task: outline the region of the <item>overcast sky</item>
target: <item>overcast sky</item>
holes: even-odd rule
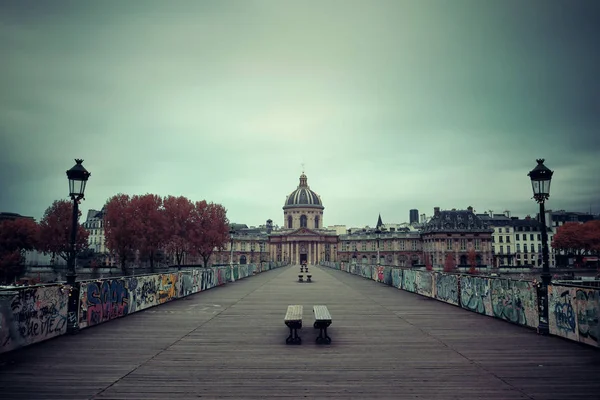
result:
[[[116,193],[174,195],[224,204],[231,222],[259,225],[269,218],[282,225],[285,196],[295,189],[304,163],[309,185],[323,198],[325,225],[374,226],[380,212],[384,222],[405,222],[412,207],[431,216],[434,207],[464,209],[471,204],[478,212],[510,210],[520,216],[537,213],[527,173],[541,157],[555,171],[548,208],[600,212],[600,93],[599,74],[600,1],[586,1],[399,1],[250,1],[0,1],[0,211],[15,212],[40,218],[52,201],[69,195],[65,171],[80,157],[91,174],[82,209],[99,208]]]

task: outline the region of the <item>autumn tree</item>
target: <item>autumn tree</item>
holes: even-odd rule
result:
[[[194,218],[194,228],[192,238],[194,251],[202,257],[204,267],[208,267],[209,260],[215,249],[220,250],[224,249],[229,236],[229,222],[226,216],[226,210],[221,204],[208,203],[204,200],[195,203]]]
[[[455,269],[456,264],[454,254],[450,253],[446,255],[443,272],[453,272]]]
[[[190,200],[183,196],[176,197],[172,196],[167,196],[163,201],[164,215],[166,222],[165,237],[165,241],[167,252],[175,256],[178,267],[180,268],[185,254],[190,251],[190,237],[192,234],[194,223],[193,219],[195,206]]]
[[[106,245],[109,250],[118,257],[123,274],[128,275],[127,262],[135,257],[135,250],[139,247],[138,235],[141,231],[139,222],[133,205],[130,196],[125,194],[117,194],[109,199],[105,206],[104,224]]]
[[[575,255],[581,255],[585,248],[584,232],[581,224],[574,222],[568,222],[559,227],[552,241],[552,247],[557,250],[563,251],[567,253],[571,253]]]
[[[476,270],[477,264],[477,257],[476,253],[474,249],[470,249],[468,253],[468,262],[470,266],[469,272],[470,274],[474,274],[478,271]]]
[[[29,218],[16,218],[16,219],[0,221],[0,270],[3,282],[9,282],[21,273],[26,251],[35,250],[37,243],[38,227],[34,220]]]
[[[162,248],[166,240],[166,224],[165,213],[163,207],[163,201],[161,197],[153,194],[147,194],[140,196],[133,196],[131,200],[131,205],[136,219],[139,225],[138,226],[139,231],[137,235],[138,242],[137,247],[140,253],[140,258],[149,261],[151,271],[154,271],[154,262],[156,258],[158,250]]]
[[[52,254],[52,257],[58,256],[62,258],[67,262],[71,256],[75,257],[84,250],[88,248],[88,238],[89,234],[78,221],[74,255],[71,252],[71,238],[73,222],[73,202],[65,200],[56,200],[45,211],[42,219],[39,225],[39,238],[38,249],[45,254]],[[79,210],[77,220],[82,215]]]
[[[429,254],[425,254],[425,262],[426,270],[428,271],[432,271],[433,269],[433,267],[430,258]]]

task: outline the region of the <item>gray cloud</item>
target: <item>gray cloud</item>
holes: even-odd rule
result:
[[[39,217],[54,199],[66,197],[66,171],[78,156],[92,173],[84,207],[98,208],[116,192],[185,195],[194,200],[206,199],[224,204],[231,220],[258,225],[270,217],[281,224],[284,197],[295,188],[304,161],[311,187],[321,195],[326,208],[324,224],[374,225],[379,211],[386,221],[406,221],[411,207],[430,214],[433,207],[511,210],[519,215],[536,214],[526,174],[542,156],[556,173],[549,207],[600,211],[600,186],[597,181],[600,113],[597,46],[599,7],[595,2],[479,2],[357,1],[301,2],[247,1],[215,2],[31,2],[7,2],[0,5],[0,87],[0,209]]]

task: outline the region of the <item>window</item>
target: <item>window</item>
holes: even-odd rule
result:
[[[361,245],[361,247],[362,251],[366,251],[366,242],[362,242]]]
[[[475,250],[480,250],[481,244],[481,239],[475,239]]]
[[[506,236],[506,243],[510,243],[510,236]]]
[[[498,232],[499,230],[499,233],[501,233],[503,232],[502,228],[499,228]]]
[[[405,242],[404,240],[400,240],[400,250],[403,251],[405,250]]]
[[[524,244],[523,247],[523,252],[526,253],[528,252],[528,249],[526,244]]]
[[[307,227],[307,219],[306,215],[301,215],[300,220],[300,227]]]
[[[507,254],[509,254],[510,256],[511,252],[511,247],[509,246],[507,246]]]
[[[319,216],[315,216],[315,228],[319,228]]]
[[[504,246],[501,245],[500,247],[500,251],[499,254],[504,254]]]
[[[520,234],[516,234],[516,240],[519,241],[520,239]]]
[[[412,248],[413,252],[415,250],[417,250],[417,242],[418,241],[414,240],[412,242]]]
[[[466,249],[466,239],[461,239],[460,242],[460,249],[461,251],[465,251]]]
[[[535,251],[534,244],[531,244],[530,246],[530,250],[533,254]]]
[[[541,240],[541,234],[537,234],[537,239],[538,241]]]
[[[520,253],[520,244],[516,244],[516,252],[519,253]]]
[[[446,242],[447,250],[452,250],[452,239],[447,239]]]
[[[499,236],[499,242],[502,243],[503,243],[503,236]]]
[[[533,241],[534,239],[534,234],[530,234],[530,240]]]
[[[292,228],[292,216],[290,216],[292,215],[288,216],[288,228]]]

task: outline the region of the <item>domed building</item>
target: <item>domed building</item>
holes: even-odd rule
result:
[[[318,229],[323,227],[323,212],[324,208],[319,195],[310,189],[307,183],[307,177],[303,172],[300,177],[300,183],[296,189],[286,197],[285,203],[283,207],[284,213],[284,222],[283,226],[288,229],[301,228],[305,228]]]
[[[284,230],[272,233],[269,237],[269,243],[270,259],[276,261],[284,261],[294,264],[317,264],[322,261],[333,261],[337,247],[338,237],[334,232],[323,229],[323,212],[324,208],[320,196],[308,186],[306,174],[301,173],[298,187],[287,196],[283,206],[284,216]]]

